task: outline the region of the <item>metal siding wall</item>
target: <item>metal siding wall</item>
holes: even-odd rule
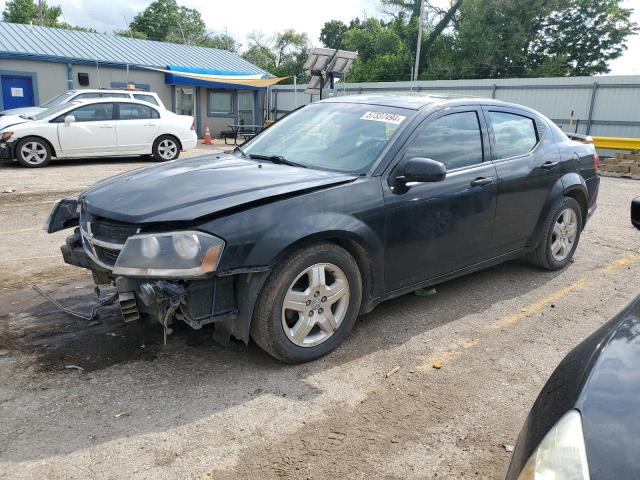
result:
[[[61,63],[39,62],[31,61],[2,59],[0,62],[0,70],[6,70],[10,71],[36,73],[37,77],[37,84],[33,88],[37,87],[39,99],[39,103],[43,103],[66,90],[67,90],[67,65]]]
[[[594,81],[598,83],[593,107],[591,131],[592,135],[632,137],[640,137],[640,93],[640,76],[599,76],[597,77],[563,77],[520,79],[499,79],[403,82],[391,82],[346,84],[346,94],[343,85],[338,84],[337,92],[339,96],[375,93],[419,92],[425,94],[449,94],[490,98],[495,84],[495,99],[520,104],[536,109],[555,121],[567,130],[569,114],[574,111],[574,124],[571,131],[575,131],[575,121],[578,120],[578,133],[586,133]],[[271,107],[271,119],[277,104],[278,118],[294,108],[293,85],[274,86]],[[302,93],[306,85],[298,85],[298,106],[310,103],[309,95]],[[611,125],[598,123],[603,122],[634,122],[636,125]],[[314,101],[319,100],[316,94]]]

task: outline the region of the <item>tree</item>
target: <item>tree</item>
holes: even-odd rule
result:
[[[38,6],[34,0],[9,0],[6,4],[3,13],[3,20],[12,23],[33,24],[78,31],[95,32],[94,29],[76,26],[58,20],[62,15],[62,10],[60,6],[50,6],[44,1]]]
[[[332,20],[325,23],[321,31],[319,39],[326,48],[339,49],[343,48],[344,37],[349,28],[344,22],[337,20]]]
[[[239,52],[241,45],[236,39],[231,36],[227,34],[216,34],[205,37],[199,44],[201,46],[229,51],[237,54]]]
[[[187,44],[196,44],[204,39],[206,35],[205,24],[200,14],[197,10],[177,5],[176,0],[156,0],[134,18],[129,27],[129,32],[138,32],[145,35],[149,40],[168,41]]]
[[[626,48],[625,40],[629,36],[638,31],[637,25],[630,21],[631,9],[622,8],[618,0],[569,0],[564,8],[555,10],[547,17],[541,30],[543,34],[538,37],[539,41],[534,41],[531,55],[532,61],[541,67],[548,66],[552,62],[558,65],[564,65],[564,74],[577,75],[588,75],[608,73],[608,62],[621,56]]]
[[[49,6],[43,1],[40,9],[34,0],[9,0],[6,4],[3,13],[3,20],[6,22],[26,24],[30,23],[52,27],[59,27],[58,19],[62,14],[62,9],[58,6]]]
[[[299,33],[289,29],[270,37],[265,36],[262,32],[254,32],[248,36],[249,47],[243,56],[248,61],[277,76],[297,76],[299,81],[305,81],[308,77],[308,73],[303,70],[304,64],[310,53],[309,41],[306,33]]]

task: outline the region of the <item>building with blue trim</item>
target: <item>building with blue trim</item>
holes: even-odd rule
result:
[[[229,78],[247,76],[258,78],[271,78],[270,74],[233,53],[224,50],[123,37],[112,35],[0,22],[0,110],[40,104],[68,89],[91,88],[124,88],[133,83],[137,89],[156,91],[168,108],[175,112],[195,116],[198,133],[202,136],[207,125],[214,136],[227,129],[229,124],[257,124],[262,122],[265,87],[257,87],[235,84],[231,81],[212,81],[182,76],[181,73],[215,75]]]

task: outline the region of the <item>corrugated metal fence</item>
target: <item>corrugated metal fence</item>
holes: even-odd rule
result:
[[[640,137],[640,76],[597,76],[593,77],[569,77],[469,80],[362,83],[348,83],[336,86],[337,96],[369,93],[398,92],[447,93],[467,96],[488,97],[529,106],[548,116],[566,131],[595,135],[625,137]],[[319,99],[318,95],[303,94],[306,85],[281,85],[272,88],[269,100],[270,118],[279,118],[297,107]],[[573,111],[573,125],[569,130],[569,117]]]

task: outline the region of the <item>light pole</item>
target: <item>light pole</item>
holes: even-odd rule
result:
[[[423,28],[424,6],[424,0],[420,0],[420,7],[418,23],[418,32],[416,50],[415,64],[413,74],[413,80],[417,81],[418,77],[420,56],[421,42]]]

